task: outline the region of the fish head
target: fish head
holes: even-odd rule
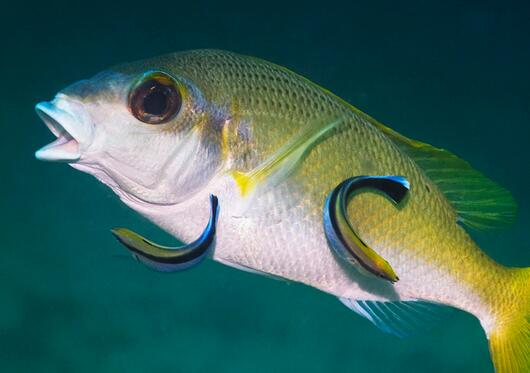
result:
[[[46,161],[66,162],[75,168],[93,175],[114,190],[124,202],[142,203],[164,205],[174,205],[190,198],[204,188],[220,170],[222,159],[220,148],[220,130],[217,124],[223,122],[219,110],[206,100],[201,89],[169,64],[156,60],[130,64],[115,68],[74,84],[61,91],[51,101],[38,103],[35,108],[37,113],[57,139],[36,152],[36,158]]]

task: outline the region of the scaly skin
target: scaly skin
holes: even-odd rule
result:
[[[442,191],[452,195],[454,206],[463,211],[458,217],[462,221],[479,226],[513,217],[511,196],[451,155],[402,137],[317,85],[283,68],[262,60],[221,51],[200,50],[167,55],[118,67],[66,88],[51,101],[38,104],[37,111],[58,139],[37,152],[37,158],[45,160],[68,160],[74,168],[92,174],[115,191],[125,203],[181,240],[192,241],[201,233],[209,218],[209,193],[219,196],[220,210],[213,259],[228,265],[306,284],[342,298],[353,307],[351,300],[423,300],[451,305],[472,313],[479,319],[489,338],[493,361],[498,372],[530,372],[530,269],[504,268],[486,256],[457,222],[457,213]],[[400,280],[396,284],[365,273],[336,255],[328,245],[323,226],[323,208],[327,195],[343,180],[358,175],[400,175],[410,182],[410,193],[397,207],[381,195],[369,190],[354,196],[347,208],[348,219],[362,240],[390,263]],[[129,99],[137,84],[156,72],[166,78],[182,98],[182,104],[164,123],[150,124],[135,115]],[[458,177],[460,171],[468,177]]]
[[[194,82],[214,108],[209,125],[201,128],[202,136],[210,141],[213,149],[221,148],[224,161],[216,183],[226,185],[221,192],[222,220],[215,258],[225,263],[241,265],[270,274],[305,283],[341,297],[360,299],[425,299],[455,306],[478,315],[486,331],[490,330],[496,319],[496,312],[505,312],[494,300],[501,290],[508,295],[516,291],[512,279],[515,272],[498,265],[483,253],[456,221],[456,213],[443,194],[410,157],[401,151],[381,130],[375,121],[330,93],[286,69],[261,60],[220,51],[194,51],[150,60],[150,64],[165,71],[173,72]],[[354,175],[403,175],[411,182],[410,195],[399,209],[375,193],[363,193],[353,198],[348,208],[350,221],[364,241],[391,263],[401,280],[393,287],[383,280],[368,277],[337,259],[326,244],[322,224],[322,207],[328,193],[341,181]],[[324,125],[340,118],[342,122],[336,131],[324,137],[305,157],[295,170],[284,182],[261,191],[244,211],[244,217],[227,219],[226,215],[241,214],[231,207],[243,205],[246,198],[229,179],[230,171],[247,172],[258,166],[288,140],[299,134],[303,128],[319,123]],[[188,236],[172,223],[161,224],[181,236]]]
[[[283,68],[262,60],[221,51],[200,50],[172,54],[117,67],[66,88],[51,101],[37,104],[37,112],[58,139],[36,152],[36,157],[43,160],[68,161],[73,167],[93,175],[116,192],[122,201],[181,240],[192,241],[201,233],[209,217],[209,194],[218,195],[220,209],[212,258],[231,266],[304,283],[344,299],[344,303],[355,309],[355,300],[423,300],[451,305],[472,313],[479,319],[489,339],[493,362],[499,373],[530,372],[530,269],[504,268],[486,256],[456,221],[484,228],[514,218],[514,201],[508,193],[450,154],[402,137],[317,85]],[[367,190],[354,196],[347,208],[347,218],[362,240],[390,263],[400,280],[395,283],[368,274],[336,255],[327,243],[323,223],[325,197],[343,180],[360,175],[397,175],[405,177],[410,183],[409,195],[397,207],[380,194]],[[169,116],[155,124],[136,114],[146,98],[130,101],[138,86],[154,76],[165,77],[166,88],[182,98],[182,105],[167,101],[164,110]]]

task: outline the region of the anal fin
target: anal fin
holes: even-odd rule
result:
[[[450,313],[450,307],[435,303],[423,301],[375,301],[355,300],[347,298],[338,298],[343,304],[359,315],[367,319],[382,331],[400,337],[405,337],[418,334],[434,325],[442,319],[446,314]]]

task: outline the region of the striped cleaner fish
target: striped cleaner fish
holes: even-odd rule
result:
[[[487,336],[496,372],[530,372],[530,268],[506,268],[486,256],[470,237],[464,228],[491,229],[514,221],[516,206],[511,194],[450,152],[406,137],[381,124],[323,88],[286,69],[259,59],[217,50],[200,50],[172,54],[119,66],[72,85],[57,94],[52,101],[37,104],[36,111],[57,139],[36,152],[37,159],[63,162],[92,175],[111,188],[123,202],[183,242],[192,242],[180,247],[163,247],[121,227],[112,232],[138,259],[156,270],[174,271],[189,267],[206,257],[243,270],[306,284],[338,297],[347,306],[386,332],[402,335],[429,322],[436,309],[452,306],[477,316]]]

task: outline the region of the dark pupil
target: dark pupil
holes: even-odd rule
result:
[[[167,110],[168,101],[167,96],[167,92],[164,86],[156,85],[151,88],[150,92],[144,97],[143,107],[144,105],[144,113],[152,115],[163,115]]]

